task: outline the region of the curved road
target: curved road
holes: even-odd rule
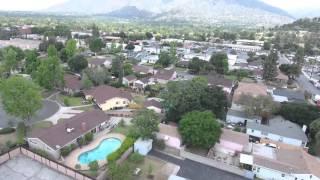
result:
[[[52,101],[47,100],[43,100],[43,108],[38,111],[37,112],[35,116],[31,118],[32,119],[28,122],[26,123],[31,124],[33,124],[32,123],[44,120],[50,117],[56,113],[59,109],[59,105],[56,103]],[[14,117],[7,115],[3,108],[2,104],[0,102],[0,128],[9,127],[10,125],[12,126],[14,126],[22,119]]]

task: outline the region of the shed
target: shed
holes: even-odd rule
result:
[[[134,143],[134,152],[140,153],[139,154],[144,156],[148,154],[152,149],[152,145],[153,141],[152,139],[144,140],[140,138]]]

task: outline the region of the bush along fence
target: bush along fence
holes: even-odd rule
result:
[[[129,137],[127,137],[121,145],[119,149],[114,152],[110,154],[106,157],[108,163],[115,162],[121,158],[123,154],[127,154],[126,152],[132,147],[133,147],[135,140],[133,138]]]
[[[25,147],[19,146],[7,152],[2,154],[0,154],[0,165],[18,156],[22,155],[32,159],[60,173],[70,177],[77,180],[95,180],[95,178],[91,177],[76,170],[58,162],[54,160],[49,159],[36,152],[32,151]]]

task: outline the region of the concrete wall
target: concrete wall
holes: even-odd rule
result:
[[[175,149],[179,149],[181,148],[180,145],[181,147],[181,142],[179,138],[173,137],[163,134],[157,133],[156,135],[158,140],[159,139],[163,139],[166,145],[170,147],[177,148]],[[166,140],[164,139],[169,138]]]
[[[292,145],[301,147],[305,147],[306,143],[303,145],[301,140],[285,137],[280,136],[280,135],[269,133],[262,133],[262,132],[258,130],[254,130],[249,128],[247,128],[246,133],[249,135],[256,137],[263,138],[267,138],[272,140],[281,142]]]
[[[50,155],[56,159],[59,159],[60,155],[60,151],[59,150],[55,150],[50,147],[40,140],[41,139],[35,138],[28,138],[27,140],[29,145],[31,149],[36,149],[41,150],[46,152]]]

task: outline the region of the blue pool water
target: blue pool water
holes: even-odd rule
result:
[[[99,146],[94,149],[83,153],[78,157],[78,162],[79,160],[80,164],[88,164],[93,161],[98,160],[105,160],[107,155],[108,155],[115,151],[121,146],[121,142],[119,139],[113,138],[107,138],[109,139],[104,139],[99,145]]]

